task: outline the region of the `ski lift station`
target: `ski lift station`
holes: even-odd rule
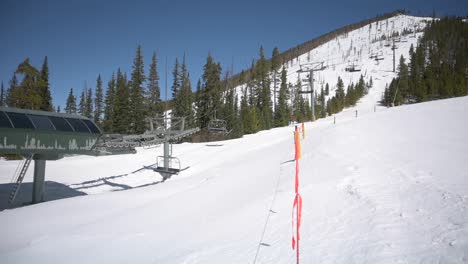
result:
[[[15,187],[10,196],[10,204],[14,198],[32,160],[34,160],[34,172],[33,193],[32,202],[37,203],[43,201],[43,187],[45,179],[45,170],[46,160],[56,160],[61,158],[65,155],[74,154],[91,154],[94,146],[102,134],[101,130],[96,126],[92,120],[81,116],[51,112],[27,110],[12,108],[0,107],[0,153],[5,154],[23,155],[26,159],[17,173]]]

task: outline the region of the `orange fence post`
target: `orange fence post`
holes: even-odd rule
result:
[[[296,263],[299,264],[299,249],[300,231],[299,233],[301,223],[302,209],[302,198],[299,192],[299,160],[301,157],[301,151],[300,140],[299,129],[296,125],[294,134],[295,144],[295,166],[296,164],[295,173],[295,196],[293,204],[292,221],[292,226],[294,230],[294,213],[296,218],[295,226],[296,230],[296,234],[294,236],[294,231],[293,229],[292,242],[292,246],[293,250],[296,250]],[[302,132],[304,137],[304,128]],[[305,124],[302,124],[303,129]]]

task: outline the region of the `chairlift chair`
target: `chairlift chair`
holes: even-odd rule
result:
[[[210,133],[219,134],[228,134],[230,131],[227,130],[227,121],[222,119],[213,119],[209,121],[208,126],[207,128]]]
[[[156,168],[152,169],[156,172],[171,174],[178,174],[181,170],[180,160],[176,157],[165,157],[169,159],[168,165],[169,164],[168,168],[164,168],[164,156],[158,156],[156,160]]]
[[[351,72],[357,72],[361,71],[361,68],[357,65],[353,63],[353,64],[348,65],[345,69],[346,71]]]

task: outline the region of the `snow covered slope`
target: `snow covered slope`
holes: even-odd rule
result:
[[[405,15],[398,15],[379,22],[375,22],[340,36],[286,63],[287,77],[288,82],[296,86],[298,79],[298,71],[302,64],[318,63],[322,62],[326,69],[314,73],[314,84],[317,95],[327,82],[330,86],[330,97],[334,95],[338,78],[341,77],[346,87],[352,83],[356,84],[362,74],[366,82],[372,77],[374,84],[368,95],[363,101],[372,109],[381,99],[385,88],[397,74],[393,72],[393,43],[396,47],[395,53],[396,67],[397,72],[400,56],[404,57],[408,63],[409,55],[409,50],[412,44],[416,49],[418,38],[422,36],[422,31],[433,18],[416,17]],[[354,66],[361,71],[352,72],[346,71],[346,67]],[[237,86],[237,91],[239,98],[245,85]],[[273,82],[270,87],[273,94],[274,90]],[[305,98],[310,99],[310,95],[304,95]],[[391,38],[396,35],[400,36]]]
[[[291,212],[292,208],[294,164],[290,161],[293,157],[293,127],[284,127],[246,136],[242,139],[206,144],[183,144],[175,146],[174,152],[189,169],[163,183],[156,184],[161,178],[155,173],[139,169],[154,162],[155,157],[161,154],[161,148],[139,150],[137,154],[107,157],[70,157],[48,163],[46,180],[57,182],[73,190],[89,194],[0,212],[0,260],[4,263],[253,263],[270,205],[274,210],[261,242],[271,245],[260,248],[257,263],[294,263],[294,253],[291,249]],[[468,109],[468,97],[463,97],[364,113],[356,119],[350,111],[338,114],[336,124],[329,118],[306,124],[306,139],[302,142],[303,156],[301,160],[301,191],[304,201],[301,252],[302,263],[467,263],[468,256],[468,154],[466,113]],[[0,161],[0,180],[8,183],[17,161]]]

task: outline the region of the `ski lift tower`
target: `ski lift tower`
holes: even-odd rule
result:
[[[163,156],[158,156],[156,162],[156,168],[153,168],[153,171],[160,172],[165,179],[169,177],[174,174],[178,174],[182,170],[180,166],[180,160],[176,157],[172,156],[172,143],[181,139],[192,135],[201,130],[197,127],[189,129],[185,129],[185,121],[186,117],[169,117],[165,117],[155,118],[150,121],[152,128],[155,123],[155,128],[153,129],[153,133],[158,135],[162,138],[163,144]]]
[[[313,76],[315,71],[321,71],[325,69],[324,62],[317,62],[315,63],[310,63],[302,64],[300,65],[300,69],[297,71],[299,75],[303,74],[307,74],[307,78],[302,80],[309,82],[308,83],[307,85],[309,89],[303,91],[301,86],[300,89],[299,93],[302,94],[306,94],[310,93],[311,95],[311,105],[312,117],[312,121],[315,121],[315,105],[314,84],[314,78]]]

